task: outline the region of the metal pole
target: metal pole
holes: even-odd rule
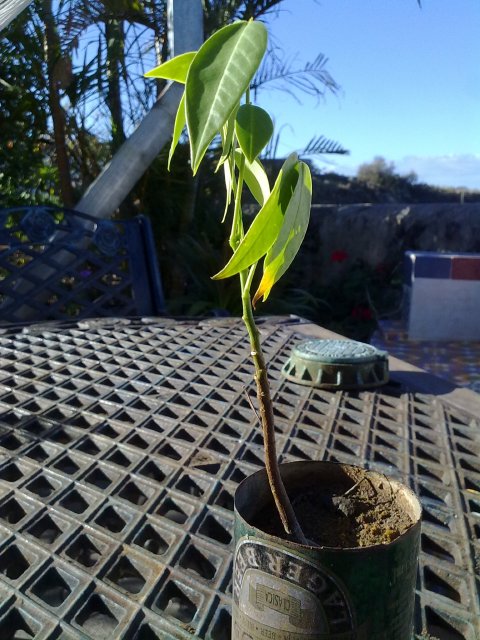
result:
[[[30,4],[31,0],[2,0],[0,3],[0,30],[6,28],[13,19],[25,8]]]
[[[87,190],[75,208],[98,218],[105,218],[116,210],[171,137],[176,112],[183,88],[172,83],[164,91],[157,102],[129,138],[120,148],[109,163]],[[203,40],[203,10],[201,0],[168,0],[168,22],[170,51],[175,54],[198,49]]]
[[[203,41],[203,9],[201,0],[168,0],[167,6],[168,39],[170,54],[172,57],[189,51],[195,51],[200,47]]]

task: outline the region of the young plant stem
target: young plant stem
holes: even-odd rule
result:
[[[300,526],[287,493],[280,473],[276,451],[273,408],[267,370],[260,340],[259,332],[254,319],[250,296],[250,289],[245,271],[240,276],[242,291],[242,298],[243,320],[247,330],[249,338],[252,358],[255,368],[255,376],[256,388],[263,434],[266,472],[276,507],[286,533],[292,536],[298,542],[302,544],[309,544]]]
[[[287,493],[280,473],[276,451],[273,406],[271,397],[267,371],[259,334],[254,318],[250,294],[250,288],[256,268],[255,263],[250,269],[239,273],[240,281],[242,305],[242,316],[249,338],[252,358],[255,369],[254,375],[263,436],[266,473],[274,501],[285,532],[301,544],[309,544],[301,528]],[[234,253],[244,236],[241,201],[245,168],[245,159],[242,153],[238,169],[239,170],[234,197],[234,210],[229,243]]]

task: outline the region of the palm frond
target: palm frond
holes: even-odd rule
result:
[[[325,154],[331,154],[348,155],[350,150],[345,149],[341,144],[326,138],[321,135],[311,139],[303,149],[298,152],[300,156],[311,156]]]
[[[328,92],[337,93],[340,88],[326,68],[328,60],[324,54],[318,54],[314,61],[306,64],[302,67],[298,67],[294,64],[296,59],[286,60],[281,56],[278,49],[273,48],[265,58],[251,85],[254,93],[267,84],[272,88],[286,92],[299,102],[298,92],[320,99]]]

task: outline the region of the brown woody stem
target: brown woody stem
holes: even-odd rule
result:
[[[246,278],[244,273],[240,276],[242,287],[242,297],[243,319],[249,336],[252,358],[255,368],[255,380],[264,442],[265,464],[267,476],[277,510],[286,533],[293,536],[296,541],[302,544],[309,544],[301,528],[288,496],[280,473],[276,451],[273,408],[267,370],[260,340],[259,332],[254,319],[249,290],[249,286],[245,287]]]

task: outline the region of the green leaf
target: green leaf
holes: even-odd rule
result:
[[[224,171],[225,185],[226,191],[226,195],[224,213],[222,219],[222,224],[225,220],[227,215],[228,209],[230,205],[232,196],[234,189],[234,175],[230,158],[228,157],[226,162],[223,163]]]
[[[298,158],[296,154],[290,154],[279,173],[271,194],[253,221],[247,232],[226,266],[212,278],[220,279],[229,277],[247,269],[265,255],[270,248],[275,242],[283,224],[284,217],[298,178]]]
[[[273,133],[274,125],[268,113],[260,107],[250,104],[244,104],[239,109],[236,116],[235,129],[236,135],[240,146],[248,161],[252,163],[269,141]]]
[[[173,135],[170,147],[168,159],[168,170],[170,170],[170,164],[175,150],[178,144],[181,135],[184,128],[186,124],[185,105],[185,92],[183,92],[177,111],[174,126]]]
[[[187,52],[171,59],[151,70],[145,73],[145,77],[152,77],[176,81],[185,84],[189,68],[197,52]]]
[[[245,159],[244,172],[244,179],[247,186],[253,196],[262,207],[270,195],[270,188],[268,178],[262,164],[256,159],[251,163]],[[241,150],[237,149],[235,152],[235,160],[238,167],[240,163],[240,157],[243,157]]]
[[[260,63],[266,50],[267,38],[266,28],[262,23],[252,21],[246,22],[240,21],[224,27],[214,34],[202,45],[191,63],[186,82],[186,118],[190,140],[192,169],[195,174],[208,147],[239,103]]]
[[[282,227],[275,242],[266,255],[264,263],[264,271],[261,281],[252,301],[253,305],[263,296],[263,302],[267,299],[272,288],[289,267],[298,252],[306,233],[310,216],[312,189],[312,181],[309,166],[300,161],[298,180],[286,211]]]
[[[227,121],[222,128],[221,132],[222,146],[222,154],[216,167],[215,172],[218,170],[230,155],[235,129],[235,120],[236,112],[233,112]]]

